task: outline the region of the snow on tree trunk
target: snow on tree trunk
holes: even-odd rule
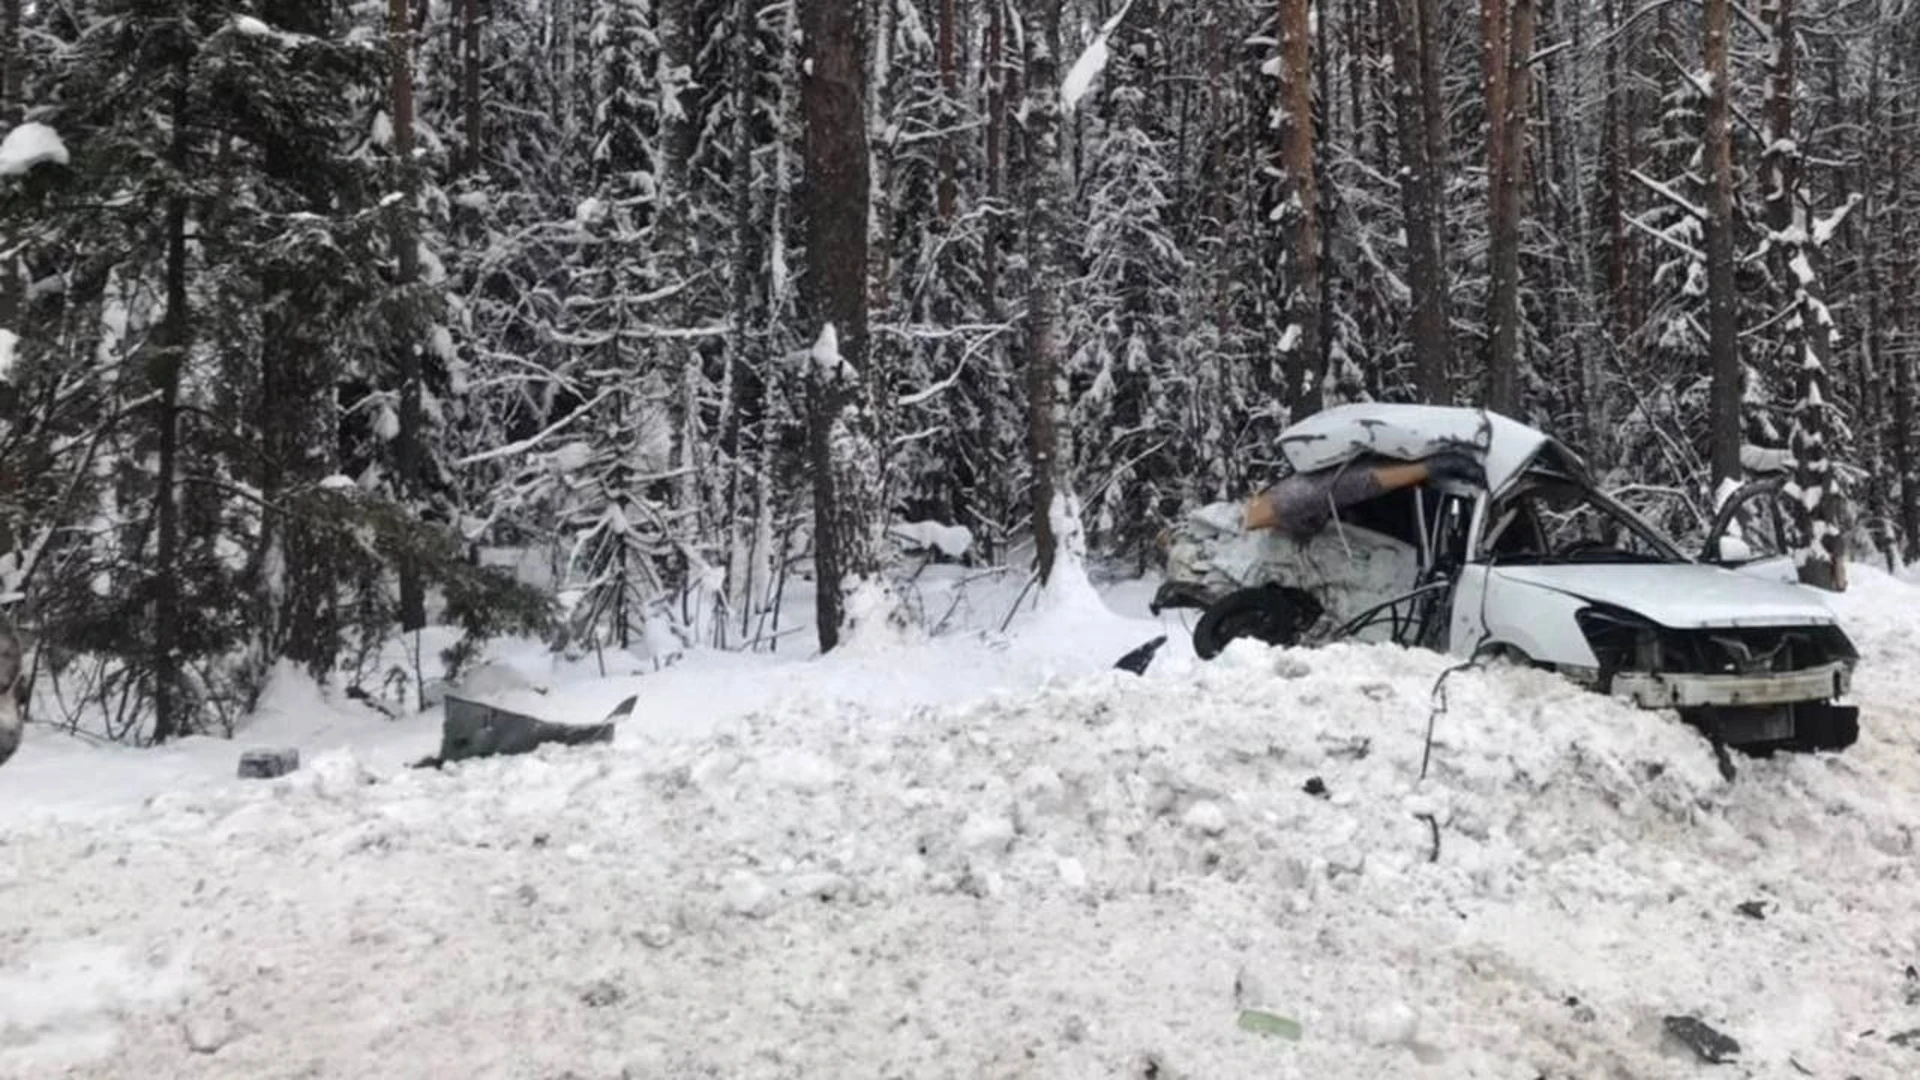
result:
[[[423,395],[420,355],[409,305],[415,301],[405,294],[419,278],[419,235],[414,218],[418,191],[418,167],[413,155],[415,118],[412,63],[413,39],[407,0],[389,0],[387,36],[395,184],[400,197],[389,210],[389,225],[396,267],[394,280],[393,325],[389,346],[396,359],[400,408],[394,452],[398,498],[411,506],[421,495]],[[401,629],[413,631],[425,625],[425,589],[418,561],[403,555],[398,566]]]
[[[1281,160],[1288,196],[1282,212],[1288,226],[1288,325],[1281,342],[1286,377],[1285,398],[1295,423],[1321,408],[1326,372],[1319,370],[1322,354],[1321,212],[1315,162],[1312,48],[1312,0],[1284,0],[1281,10],[1281,87],[1282,137]]]
[[[1086,567],[1088,547],[1079,500],[1067,491],[1055,491],[1047,510],[1048,528],[1056,544],[1052,566],[1036,605],[1043,611],[1069,611],[1098,610],[1102,603],[1089,578]]]
[[[963,135],[957,130],[959,111],[959,83],[956,59],[956,42],[962,31],[959,22],[958,0],[940,0],[937,49],[941,88],[937,114],[942,134],[936,149],[936,170],[938,181],[936,212],[941,225],[949,227],[955,215],[958,189],[957,174],[958,144]]]
[[[1822,248],[1841,218],[1858,202],[1857,195],[1833,216],[1808,225],[1803,208],[1796,208],[1795,220],[1786,233],[1770,238],[1792,253],[1786,258],[1794,289],[1793,312],[1787,319],[1788,337],[1797,354],[1796,395],[1789,445],[1793,461],[1793,478],[1786,490],[1792,502],[1799,546],[1794,554],[1798,575],[1803,583],[1835,591],[1845,591],[1847,580],[1845,561],[1849,510],[1842,484],[1832,465],[1830,444],[1836,431],[1828,375],[1835,333],[1834,319],[1820,292],[1820,270],[1824,261]]]
[[[1896,233],[1889,244],[1892,282],[1887,351],[1895,371],[1889,440],[1892,469],[1899,482],[1899,520],[1903,541],[1902,555],[1909,563],[1920,559],[1920,462],[1915,461],[1919,395],[1916,391],[1915,365],[1920,364],[1920,319],[1916,319],[1915,290],[1920,288],[1920,253],[1915,252],[1910,233],[1903,237]],[[1901,215],[1912,221],[1913,211],[1908,205],[1909,183],[1905,171],[1920,143],[1920,109],[1913,104],[1911,91],[1890,93],[1889,148],[1888,158],[1891,183],[1887,202],[1888,216]],[[1920,71],[1910,52],[1896,43],[1893,52],[1892,75],[1896,87],[1904,82],[1899,77]]]
[[[1026,45],[1028,169],[1027,220],[1030,272],[1027,320],[1028,460],[1037,574],[1043,587],[1050,581],[1058,549],[1051,514],[1055,493],[1066,486],[1065,465],[1071,458],[1061,445],[1060,397],[1057,385],[1065,359],[1060,292],[1067,265],[1064,214],[1068,193],[1060,142],[1061,112],[1057,52],[1060,40],[1061,0],[1040,0],[1028,29]]]
[[[816,332],[808,370],[808,436],[813,488],[817,634],[822,653],[836,648],[851,627],[846,597],[880,574],[878,536],[879,453],[861,406],[868,342],[868,255],[871,177],[865,95],[864,17],[860,7],[837,0],[798,0],[804,61],[801,102],[805,133],[805,179],[801,204],[806,236],[805,312]]]
[[[825,623],[821,627],[823,653],[838,645],[868,647],[900,638],[907,629],[904,606],[886,578],[880,560],[879,493],[882,489],[882,470],[860,386],[860,375],[843,353],[835,325],[828,323],[809,354],[814,393],[839,400],[829,429],[824,473],[816,472],[816,564],[830,550],[836,561],[817,570],[820,608],[835,611],[833,644],[828,644]],[[819,493],[824,477],[833,494],[830,505],[822,508]]]
[[[1771,76],[1766,114],[1767,242],[1789,303],[1782,342],[1796,390],[1789,441],[1793,477],[1786,490],[1791,501],[1799,544],[1794,554],[1799,579],[1806,584],[1841,592],[1846,588],[1845,554],[1846,500],[1831,461],[1831,441],[1838,427],[1833,423],[1828,378],[1835,331],[1834,320],[1820,289],[1824,246],[1859,199],[1856,195],[1831,217],[1810,222],[1801,188],[1802,161],[1793,130],[1793,105],[1796,92],[1797,58],[1793,0],[1772,0],[1763,10],[1770,41],[1767,62]]]
[[[1730,120],[1729,38],[1731,31],[1731,0],[1705,0],[1703,53],[1708,83],[1703,148],[1707,174],[1707,219],[1705,223],[1710,389],[1711,458],[1715,483],[1740,475],[1742,376],[1738,339],[1739,323],[1735,280],[1734,221],[1734,182]]]
[[[152,642],[151,689],[154,712],[153,741],[158,743],[190,732],[189,709],[184,699],[179,636],[181,621],[180,566],[182,546],[179,491],[180,401],[183,375],[192,349],[192,322],[189,308],[188,195],[176,185],[185,184],[190,156],[190,92],[191,46],[180,42],[174,64],[176,83],[169,94],[172,129],[167,158],[176,180],[166,202],[165,314],[156,347],[150,347],[146,374],[159,399],[154,415],[158,427],[155,482],[155,553],[149,571],[152,600]]]

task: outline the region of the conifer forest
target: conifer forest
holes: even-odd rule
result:
[[[935,557],[1053,589],[1071,575],[1151,572],[1163,529],[1200,504],[1246,496],[1277,476],[1280,430],[1318,409],[1361,400],[1483,405],[1553,433],[1673,536],[1699,538],[1731,483],[1784,473],[1802,581],[1843,589],[1846,563],[1920,558],[1914,378],[1920,361],[1920,4],[1910,0],[210,0],[0,0],[0,606],[36,649],[36,683],[130,742],[229,731],[279,664],[345,678],[358,695],[405,704],[418,688],[373,661],[381,643],[429,625],[459,629],[451,662],[497,634],[539,635],[558,650],[830,649],[882,625],[937,632],[944,614],[916,603],[915,569]]]

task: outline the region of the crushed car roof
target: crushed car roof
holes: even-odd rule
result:
[[[1362,403],[1340,406],[1318,413],[1287,429],[1280,437],[1282,449],[1293,469],[1305,473],[1335,467],[1369,454],[1414,462],[1448,449],[1464,449],[1477,455],[1486,470],[1489,491],[1499,492],[1538,458],[1550,458],[1553,465],[1583,474],[1584,468],[1577,457],[1546,434],[1504,416],[1483,409],[1405,404]]]

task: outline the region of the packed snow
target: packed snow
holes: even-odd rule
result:
[[[945,567],[923,605],[965,607],[961,633],[825,657],[698,654],[659,672],[554,660],[531,643],[503,643],[471,685],[554,719],[596,720],[628,693],[642,701],[613,744],[415,771],[404,762],[433,751],[437,712],[388,722],[285,671],[237,743],[198,738],[153,752],[84,746],[37,727],[1,779],[0,1077],[528,1076],[1673,1077],[1704,1075],[1665,1018],[1691,1016],[1740,1043],[1736,1076],[1903,1077],[1920,1069],[1920,988],[1919,711],[1909,680],[1920,660],[1920,591],[1863,565],[1853,591],[1832,601],[1862,648],[1863,741],[1845,754],[1745,762],[1729,784],[1703,741],[1666,715],[1623,708],[1544,673],[1501,666],[1449,674],[1424,781],[1425,732],[1446,657],[1385,646],[1276,650],[1239,642],[1210,664],[1193,660],[1181,625],[1143,617],[1151,583],[1128,583],[1084,604],[1028,604],[1004,634],[997,628],[1020,583]],[[306,765],[279,781],[230,780],[242,747],[298,745]],[[1172,638],[1144,679],[1109,669],[1118,655],[1159,632]]]
[[[235,15],[232,19],[232,25],[236,31],[247,36],[264,37],[275,36],[275,31],[269,25],[255,17],[243,15]]]
[[[966,526],[950,525],[935,521],[895,522],[891,527],[892,534],[908,548],[937,553],[948,558],[956,559],[964,557],[973,544],[973,534]]]
[[[27,122],[14,127],[0,142],[0,176],[12,176],[23,175],[36,166],[45,163],[67,165],[70,161],[69,152],[58,132],[43,123]]]

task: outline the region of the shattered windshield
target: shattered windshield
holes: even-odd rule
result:
[[[1509,564],[1541,564],[1664,563],[1689,561],[1666,538],[1627,508],[1585,484],[1564,477],[1528,477],[1491,508],[1483,550],[1491,561]]]

